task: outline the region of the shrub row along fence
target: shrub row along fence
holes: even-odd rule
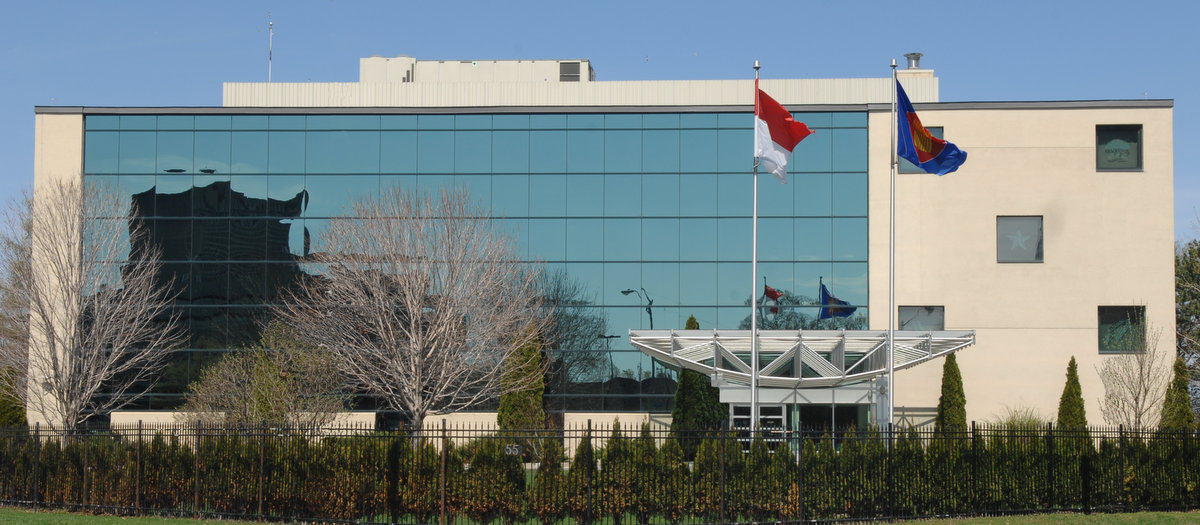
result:
[[[597,428],[518,432],[473,428],[446,428],[421,432],[379,432],[361,427],[315,432],[273,428],[214,428],[198,425],[152,428],[116,428],[68,435],[36,428],[0,429],[0,500],[7,504],[135,514],[368,523],[487,523],[493,521],[543,523],[689,523],[844,520],[1056,511],[1184,509],[1200,506],[1200,438],[1195,433],[1097,428],[1077,430],[972,427],[969,431],[949,433],[918,431],[769,432],[752,441],[745,431],[670,435],[666,430]]]

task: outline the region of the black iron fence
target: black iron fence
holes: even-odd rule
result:
[[[1077,430],[975,426],[964,432],[937,433],[918,430],[774,431],[755,440],[745,431],[670,434],[666,429],[589,427],[543,431],[504,431],[493,428],[442,428],[415,432],[377,432],[370,428],[290,429],[269,427],[220,428],[196,424],[153,428],[141,425],[71,433],[24,428],[0,430],[0,503],[134,514],[361,523],[487,523],[500,518],[506,523],[658,523],[799,522],[1063,511],[1117,512],[1200,507],[1200,437],[1196,433],[1096,428]]]

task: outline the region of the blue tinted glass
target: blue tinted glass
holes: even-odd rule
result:
[[[602,175],[587,175],[578,174],[566,176],[567,186],[567,198],[566,213],[571,216],[602,216],[604,208],[604,180]]]
[[[233,132],[231,142],[231,160],[230,173],[265,173],[268,163],[268,136],[266,132],[246,131],[242,132]]]
[[[229,215],[231,195],[230,188],[230,176],[227,172],[219,174],[198,174],[193,177],[193,188],[192,197],[193,213],[197,216],[212,216],[223,217]]]
[[[792,244],[788,241],[793,238],[793,219],[777,218],[759,218],[758,233],[759,238],[758,249],[758,260],[763,261],[793,261]]]
[[[191,265],[191,280],[190,286],[193,304],[207,305],[228,304],[228,265],[224,263],[200,263]]]
[[[268,128],[272,130],[306,130],[306,118],[302,115],[268,115]]]
[[[676,113],[664,113],[662,114],[646,114],[642,116],[642,129],[676,129],[680,127],[680,115]]]
[[[748,306],[733,306],[727,305],[717,309],[717,327],[720,329],[748,329],[750,321],[750,312]],[[746,300],[750,299],[747,294]]]
[[[89,115],[85,117],[85,130],[120,130],[120,124],[119,117],[115,115]]]
[[[304,225],[305,231],[308,236],[308,253],[317,253],[325,250],[329,228],[329,219],[319,218],[320,219],[304,218]],[[306,271],[311,274],[314,269],[307,269]]]
[[[867,127],[867,114],[862,112],[843,112],[832,114],[832,125],[842,127]]]
[[[195,137],[195,168],[198,173],[207,174],[226,174],[230,172],[231,133],[227,131],[210,131],[208,132],[196,132]]]
[[[380,160],[381,164],[380,168],[382,173],[416,173],[417,157],[417,133],[412,131],[385,131],[381,133]]]
[[[264,175],[233,175],[231,179],[231,216],[261,216],[266,214],[266,200],[268,196],[268,178]]]
[[[631,218],[629,219],[605,219],[604,246],[604,260],[609,261],[617,260],[624,261],[638,261],[641,257],[641,219]]]
[[[309,175],[306,179],[306,187],[309,193],[309,203],[307,216],[316,217],[327,217],[336,216],[348,213],[352,210],[351,204],[356,201],[376,195],[379,190],[379,177],[374,175]]]
[[[793,112],[793,117],[798,121],[805,123],[810,129],[823,128],[827,128],[832,126],[832,114],[828,112]]]
[[[833,187],[833,216],[867,216],[868,178],[866,173],[847,173],[845,174],[836,174],[832,177]]]
[[[230,304],[263,304],[266,300],[266,265],[262,263],[239,263],[230,265]]]
[[[149,174],[155,172],[156,154],[156,134],[152,132],[138,132],[122,132],[119,145],[118,167],[119,173],[134,173]]]
[[[456,173],[487,173],[492,171],[492,153],[491,132],[481,131],[457,131],[455,135],[455,158],[454,167]]]
[[[510,174],[506,175],[496,175],[492,177],[492,206],[494,215],[505,217],[525,217],[529,215],[529,176],[522,174]]]
[[[680,115],[680,128],[707,129],[717,128],[717,114],[709,113],[686,113]]]
[[[572,129],[603,129],[605,115],[601,114],[567,114],[567,128]]]
[[[119,194],[123,200],[136,203],[143,208],[137,211],[144,215],[153,215],[153,197],[156,176],[152,175],[120,175],[118,179]],[[127,200],[125,196],[129,197]]]
[[[680,176],[679,187],[679,198],[680,216],[715,216],[717,212],[717,176],[713,174],[689,174]]]
[[[709,218],[702,219],[696,218],[680,219],[679,230],[680,260],[707,261],[715,261],[717,257],[717,243],[713,241],[717,238],[717,220]]]
[[[155,130],[157,125],[157,120],[156,116],[150,115],[120,115],[120,130]]]
[[[564,261],[566,257],[566,219],[530,219],[529,224],[529,236],[530,254],[532,258],[545,261]]]
[[[828,218],[797,218],[794,223],[795,233],[795,261],[827,261],[832,259],[832,220]]]
[[[191,131],[194,127],[194,117],[191,115],[159,115],[157,118],[157,128],[159,131],[168,130],[182,130]]]
[[[231,129],[236,130],[265,130],[268,126],[268,117],[265,115],[232,115]]]
[[[717,267],[716,263],[685,263],[679,263],[679,281],[685,285],[680,288],[680,305],[685,306],[707,306],[716,304],[716,287]],[[708,325],[710,329],[714,325]]]
[[[156,177],[155,189],[156,193],[155,215],[162,216],[192,216],[192,200],[189,192],[192,188],[192,176],[188,174],[161,174]]]
[[[523,173],[529,171],[530,158],[529,131],[497,131],[491,134],[492,147],[490,151],[493,173]]]
[[[167,131],[158,133],[157,140],[157,159],[156,164],[158,172],[173,173],[191,173],[193,168],[193,131]]]
[[[785,290],[791,292],[806,292],[806,290],[795,290],[795,283],[793,279],[793,269],[794,263],[789,262],[760,262],[758,270],[759,288],[756,292],[761,298],[764,289],[761,287],[764,280],[769,285],[778,290]],[[763,244],[760,241],[760,250]]]
[[[566,171],[567,147],[566,131],[530,131],[529,136],[529,171],[536,173],[562,173]]]
[[[640,130],[635,131],[625,130],[612,130],[604,132],[604,170],[610,173],[623,172],[628,173],[641,171],[642,146],[642,134]]]
[[[645,146],[642,150],[642,170],[646,172],[675,172],[680,170],[680,132],[676,130],[647,130],[641,135]]]
[[[467,190],[472,200],[484,209],[492,209],[492,181],[493,177],[489,175],[458,175],[454,177],[454,184],[456,188],[463,188]]]
[[[109,131],[89,131],[85,133],[84,173],[107,173],[114,174],[118,172],[118,157],[120,136],[117,132]]]
[[[492,127],[492,115],[457,115],[455,118],[455,129],[464,130],[490,130]]]
[[[795,146],[787,168],[791,179],[792,175],[799,176],[806,172],[829,172],[832,168],[832,145],[833,133],[827,129],[819,129]]]
[[[268,178],[268,192],[269,200],[267,206],[267,215],[278,217],[298,217],[303,214],[307,199],[304,193],[305,185],[305,177],[301,175],[273,175]]]
[[[679,257],[679,219],[643,219],[642,224],[642,259],[652,261],[677,261]]]
[[[681,132],[680,169],[685,172],[712,172],[716,170],[717,162],[717,150],[718,136],[716,130],[685,130]]]
[[[719,113],[717,116],[717,128],[739,128],[752,129],[753,125],[753,115],[749,113]]]
[[[531,129],[564,129],[566,126],[566,115],[562,114],[540,114],[536,115],[530,115],[529,125]]]
[[[740,306],[747,305],[752,290],[751,271],[749,262],[739,263],[717,263],[717,305]],[[727,328],[734,328],[738,325],[736,323],[722,325]],[[743,315],[749,315],[748,306]]]
[[[266,234],[266,220],[259,218],[248,218],[244,219],[230,219],[230,236],[229,259],[237,261],[258,261],[265,260]]]
[[[606,175],[604,179],[604,211],[606,216],[640,216],[642,210],[641,195],[642,197],[641,175]]]
[[[794,187],[795,202],[794,206],[795,214],[799,216],[827,216],[831,214],[832,206],[832,176],[828,174],[821,174],[805,173],[790,177],[789,185]]]
[[[417,141],[417,168],[419,173],[451,173],[453,169],[454,155],[454,141],[453,132],[441,131],[423,131],[418,134]]]
[[[717,168],[719,172],[751,173],[753,166],[753,155],[752,130],[724,130],[718,130],[718,157]]]
[[[642,126],[642,114],[609,114],[604,116],[605,126],[608,129],[629,129],[640,130]]]
[[[809,297],[815,301],[819,299],[818,292],[820,280],[824,278],[828,285],[828,281],[833,275],[833,265],[827,262],[807,262],[803,263],[796,263],[793,267],[795,286],[794,292]]]
[[[508,218],[498,222],[497,230],[509,240],[517,257],[528,260],[529,252],[528,219],[515,218]]]
[[[679,184],[679,175],[671,174],[650,174],[642,176],[642,216],[677,216],[679,212],[680,191]]]
[[[380,133],[373,131],[324,131],[311,132],[307,132],[306,152],[306,168],[308,173],[379,173]]]
[[[384,130],[417,130],[417,115],[382,115],[380,118],[380,127]]]
[[[527,130],[530,126],[530,115],[522,114],[502,114],[492,116],[492,129],[501,130]]]
[[[583,263],[573,262],[565,265],[567,273],[572,280],[579,284],[582,291],[580,295],[581,299],[595,304],[600,301],[603,287],[603,263]],[[568,234],[568,245],[571,241]],[[567,230],[570,232],[570,225]]]
[[[776,216],[781,217],[791,216],[794,210],[793,193],[791,185],[795,184],[795,179],[803,175],[788,173],[788,181],[786,185],[782,184],[772,175],[760,172],[759,183],[759,204],[758,212],[760,217]],[[751,207],[753,212],[753,203]]]
[[[194,125],[196,130],[212,130],[227,131],[231,129],[231,115],[196,115]]]
[[[304,132],[294,131],[273,131],[269,133],[268,169],[269,173],[303,174],[305,170],[305,161],[306,155],[305,144],[306,140]]]
[[[600,173],[604,171],[604,150],[603,143],[604,133],[600,131],[592,131],[588,130],[580,131],[571,130],[567,134],[567,171],[574,173],[584,172],[593,173]]]
[[[831,277],[827,276],[824,282],[832,294],[855,305],[866,305],[868,301],[867,281],[868,265],[864,262],[859,263],[836,263],[832,265]]]
[[[566,215],[566,187],[567,179],[565,175],[531,175],[529,178],[530,216],[539,216],[560,217]]]
[[[679,270],[680,264],[676,262],[664,262],[662,263],[645,263],[641,264],[642,272],[642,285],[655,301],[656,328],[658,328],[659,308],[663,308],[667,305],[679,305]],[[662,316],[663,327],[668,328],[676,327],[669,324],[670,320],[666,315]],[[682,322],[676,328],[684,328]]]
[[[418,129],[423,130],[452,130],[454,125],[454,115],[417,115]]]
[[[641,265],[637,263],[605,263],[604,268],[604,286],[602,299],[604,304],[608,306],[629,306],[629,310],[638,309],[638,304],[645,305],[644,300],[633,293],[626,295],[621,293],[622,290],[639,288],[642,281],[640,273]],[[621,327],[610,318],[610,327],[621,331]],[[631,326],[624,329],[635,328],[635,327]]]
[[[419,175],[416,180],[417,184],[416,188],[418,192],[423,192],[427,193],[431,192],[436,193],[444,189],[450,188],[454,183],[454,179],[452,175]]]
[[[718,220],[717,247],[719,260],[726,261],[736,260],[741,261],[749,261],[751,257],[752,239],[752,221],[748,218],[723,218]]]
[[[721,216],[742,216],[749,217],[753,210],[753,176],[743,173],[722,173],[717,176],[717,213]],[[760,179],[764,182],[769,182],[774,178],[768,174],[760,174]]]
[[[867,171],[867,131],[863,129],[835,129],[830,131],[833,137],[833,171]]]
[[[194,219],[192,226],[193,257],[197,260],[209,260],[220,261],[228,259],[229,231],[229,219],[223,218],[219,219]],[[193,289],[193,298],[197,297],[197,290]],[[195,267],[193,267],[193,275],[195,272]]]
[[[380,178],[380,187],[382,191],[392,188],[400,188],[406,191],[414,191],[416,188],[417,175],[382,175]]]
[[[97,191],[125,202],[127,197],[121,194],[118,175],[89,175],[85,176],[84,183],[90,187],[94,187]]]
[[[854,219],[833,219],[833,259],[843,261],[865,261],[867,257],[868,242],[867,233],[867,218],[856,218]]]
[[[604,231],[603,219],[567,219],[566,226],[567,259],[571,261],[602,261],[604,254]]]
[[[309,115],[307,118],[307,129],[312,130],[380,130],[380,115]]]

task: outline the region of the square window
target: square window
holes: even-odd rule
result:
[[[939,331],[945,329],[944,322],[944,306],[898,306],[898,330],[924,331]]]
[[[1096,125],[1096,162],[1098,171],[1142,171],[1142,125]]]
[[[1098,340],[1100,353],[1139,353],[1145,351],[1145,306],[1098,306]]]
[[[997,216],[997,262],[1006,263],[1043,263],[1043,218],[1039,216]]]
[[[903,157],[898,157],[898,173],[907,174],[922,174],[926,172]],[[940,126],[935,127],[928,127],[926,128],[933,137],[940,139],[944,138],[944,128]]]

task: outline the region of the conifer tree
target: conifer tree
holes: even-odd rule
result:
[[[1064,389],[1061,395],[1058,409],[1056,426],[1060,429],[1084,429],[1087,425],[1085,407],[1075,359],[1072,355],[1068,365]]]
[[[1195,426],[1195,416],[1191,409],[1188,389],[1189,375],[1187,366],[1182,358],[1177,357],[1174,364],[1173,378],[1166,391],[1161,421],[1159,425],[1161,429],[1178,430],[1192,430]]]
[[[941,390],[935,423],[935,429],[939,432],[961,432],[967,430],[965,408],[966,400],[960,371],[954,354],[949,354],[944,362]]]
[[[719,401],[719,389],[712,387],[707,377],[696,371],[682,369],[679,375],[672,417],[671,434],[682,439],[681,445],[686,458],[694,458],[699,442],[698,435],[710,431],[720,430],[728,419],[728,407]],[[694,316],[690,316],[685,326],[687,330],[695,330],[700,328]]]
[[[542,370],[542,354],[539,341],[535,338],[509,356],[504,368],[501,383],[503,392],[500,397],[497,417],[499,426],[506,430],[531,430],[545,428],[546,418],[543,403],[545,386]]]

